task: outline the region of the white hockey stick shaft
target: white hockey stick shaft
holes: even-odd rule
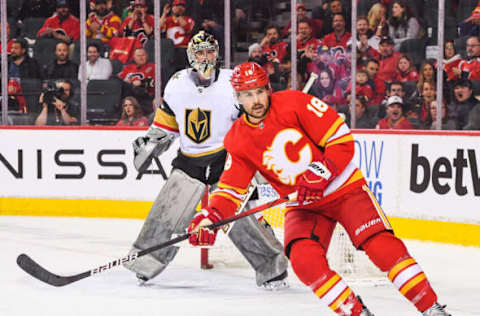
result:
[[[317,74],[312,72],[302,91],[302,92],[307,93],[309,93],[308,92],[318,77],[318,75]]]

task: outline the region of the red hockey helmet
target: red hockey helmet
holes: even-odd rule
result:
[[[258,64],[253,62],[246,62],[236,66],[233,70],[233,73],[231,81],[234,90],[237,91],[248,90],[266,86],[270,85],[269,84],[269,79],[268,75],[264,69]]]

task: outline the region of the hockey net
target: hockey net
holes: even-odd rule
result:
[[[352,244],[348,235],[341,225],[337,224],[327,253],[327,257],[331,268],[341,275],[347,280],[351,281],[368,282],[378,285],[382,284],[386,281],[385,274],[378,269],[369,259],[364,252],[356,249]],[[215,246],[208,248],[202,249],[201,267],[205,269],[217,267],[248,267],[249,264],[225,234],[219,232]],[[285,209],[281,207],[274,207],[266,210],[260,214],[271,225],[278,240],[283,243],[285,216]],[[257,205],[269,202],[277,197],[270,186],[266,186],[258,185],[259,198]]]

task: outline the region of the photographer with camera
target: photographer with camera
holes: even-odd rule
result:
[[[145,0],[134,0],[132,5],[133,11],[131,15],[125,19],[120,29],[123,30],[123,36],[128,37],[132,36],[137,38],[141,42],[144,47],[149,37],[153,34],[154,24],[154,17],[147,13],[147,6]]]
[[[136,48],[133,55],[133,59],[134,63],[125,65],[117,76],[123,80],[123,97],[129,96],[133,96],[140,102],[143,112],[147,115],[153,111],[151,106],[154,95],[155,71],[155,64],[147,62],[148,58],[148,54],[144,48]]]
[[[55,83],[49,82],[40,96],[39,102],[43,108],[35,121],[35,125],[39,126],[44,125],[72,125],[78,122],[78,110],[73,106],[69,100],[71,95],[71,83],[65,81]]]

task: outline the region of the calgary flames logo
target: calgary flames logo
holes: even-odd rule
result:
[[[305,171],[305,170],[312,160],[312,151],[310,146],[308,143],[299,150],[298,155],[298,160],[294,161],[290,160],[287,154],[286,149],[287,144],[291,142],[294,146],[302,137],[302,134],[297,130],[293,129],[286,129],[279,132],[274,138],[271,144],[263,154],[263,164],[268,170],[272,170],[277,176],[282,183],[289,185],[295,185],[297,176]]]
[[[211,111],[198,109],[185,109],[185,126],[186,136],[196,143],[199,144],[205,141],[210,137],[211,133],[210,123],[211,121]]]

